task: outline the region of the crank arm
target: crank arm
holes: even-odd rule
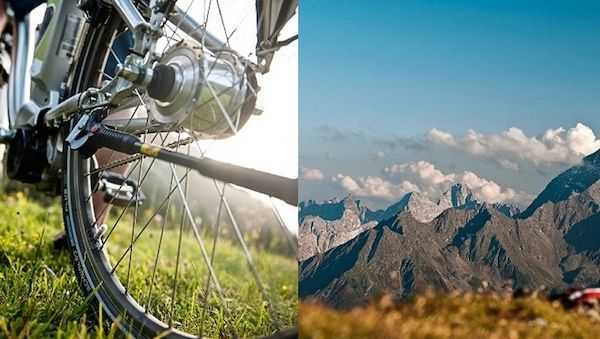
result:
[[[80,149],[89,155],[96,149],[104,147],[130,155],[139,153],[147,156],[192,169],[197,170],[201,175],[225,182],[233,184],[280,199],[294,206],[298,205],[298,180],[272,174],[222,162],[208,158],[199,158],[175,152],[159,146],[142,142],[137,136],[106,128],[102,123],[94,123],[89,129],[80,127],[85,125],[87,121],[80,121],[67,139],[72,149]]]

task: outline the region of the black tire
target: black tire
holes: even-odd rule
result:
[[[79,175],[89,167],[89,162],[79,156],[78,152],[67,147],[64,151],[63,184],[62,196],[64,223],[74,268],[79,282],[86,296],[94,293],[92,310],[98,310],[97,304],[102,303],[103,311],[114,321],[118,321],[121,329],[134,337],[153,337],[169,329],[167,325],[157,320],[152,320],[130,296],[125,293],[122,285],[111,272],[107,271],[106,257],[102,251],[94,248],[88,235],[82,225],[92,225],[95,216],[91,215],[92,208],[82,205],[91,203],[73,196],[73,192],[89,193],[90,186],[84,184]],[[90,27],[83,37],[87,43],[82,46],[79,60],[76,65],[71,80],[71,92],[74,94],[93,86],[97,86],[107,57],[107,53],[118,29],[122,24],[117,20],[112,20],[106,26]],[[182,333],[172,332],[171,337],[189,337]],[[129,319],[120,318],[123,314],[127,314]]]

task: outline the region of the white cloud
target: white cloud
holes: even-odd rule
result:
[[[358,197],[377,198],[384,199],[390,201],[394,201],[409,192],[414,191],[419,191],[419,187],[410,182],[405,181],[395,184],[382,178],[375,176],[359,177],[355,179],[347,175],[341,174],[337,174],[331,178],[332,182],[336,183],[343,187],[348,192]]]
[[[478,200],[492,203],[496,202],[505,203],[514,203],[521,206],[528,204],[533,200],[534,196],[527,193],[510,188],[504,188],[493,181],[478,177],[474,172],[466,171],[460,175],[460,181],[464,183],[472,189],[473,193]]]
[[[405,164],[394,164],[383,169],[383,172],[392,176],[400,174],[414,174],[420,182],[429,186],[432,185],[439,185],[445,183],[450,183],[454,182],[456,178],[454,174],[447,175],[436,169],[434,165],[426,161],[420,160],[422,161],[413,162]]]
[[[538,166],[551,166],[557,164],[577,164],[581,158],[594,152],[600,148],[600,141],[589,127],[579,123],[574,127],[566,130],[562,127],[545,131],[542,136],[527,136],[520,128],[512,127],[499,134],[481,134],[469,128],[464,137],[456,137],[449,133],[434,128],[427,133],[428,140],[436,144],[445,145],[463,153],[495,159],[504,167],[510,169],[518,169],[518,165],[513,161],[518,160],[532,163]]]
[[[385,158],[385,152],[382,150],[371,150],[370,153],[371,157],[376,160],[380,160]]]
[[[518,171],[519,167],[518,164],[515,163],[507,159],[501,158],[500,157],[497,161],[502,167],[509,170]]]
[[[478,200],[488,202],[515,203],[522,206],[530,202],[534,197],[526,192],[516,190],[512,188],[504,188],[493,181],[481,178],[474,173],[469,171],[465,171],[461,173],[445,173],[438,169],[432,164],[426,161],[422,161],[398,164],[394,164],[383,169],[383,173],[391,180],[397,179],[409,182],[413,185],[419,188],[418,190],[428,195],[431,199],[435,200],[454,183],[463,182],[472,189],[473,193]]]
[[[301,167],[300,171],[301,173],[302,178],[303,178],[307,180],[320,181],[324,180],[324,176],[322,172],[318,169],[314,168]]]

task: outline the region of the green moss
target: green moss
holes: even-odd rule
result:
[[[18,193],[4,197],[0,205],[0,337],[53,337],[68,338],[121,336],[115,326],[98,316],[99,312],[88,312],[88,304],[77,283],[68,252],[55,252],[52,248],[52,238],[63,228],[60,204],[41,206]],[[265,307],[259,296],[239,246],[229,241],[221,243],[216,252],[216,266],[234,321],[228,321],[213,291],[204,296],[207,272],[202,262],[195,238],[188,231],[184,234],[175,309],[177,328],[196,332],[200,325],[200,317],[204,311],[203,303],[206,297],[209,304],[205,317],[204,334],[215,337],[233,325],[242,337],[268,333],[273,329]],[[252,250],[257,266],[275,306],[275,312],[283,325],[290,326],[297,322],[297,262],[291,258]],[[168,319],[170,313],[175,257],[178,241],[178,227],[171,227],[165,231],[161,256],[150,301],[150,308],[157,317]],[[130,292],[136,299],[146,301],[150,276],[161,229],[151,227],[140,237],[134,249],[130,279]],[[131,226],[124,226],[115,230],[109,242],[108,250],[114,263],[130,244]],[[125,282],[128,262],[128,255],[117,271],[118,276]],[[212,243],[212,239],[207,238],[205,243]]]

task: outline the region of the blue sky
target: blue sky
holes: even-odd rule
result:
[[[541,191],[549,179],[569,166],[600,143],[596,137],[600,132],[600,2],[595,1],[422,1],[303,1],[300,6],[300,133],[300,165],[305,171],[318,170],[324,177],[306,175],[300,186],[301,199],[313,198],[324,199],[353,192],[377,206],[384,205],[403,192],[399,185],[405,181],[415,184],[433,198],[437,193],[430,182],[421,182],[411,177],[422,175],[414,164],[423,160],[445,175],[456,174],[435,185],[442,187],[453,179],[460,180],[466,171],[518,193],[512,196],[509,191],[499,199],[524,205],[531,196]],[[525,136],[523,148],[535,156],[512,153],[509,145],[518,145],[516,133],[505,133],[512,127],[518,128]],[[374,193],[369,176],[383,179],[382,185],[393,185],[393,194]],[[466,136],[468,128],[477,131],[476,146]],[[432,133],[433,128],[453,136],[454,142],[439,137],[447,134]],[[560,128],[566,129],[542,138],[543,133]],[[346,177],[352,178],[359,187],[355,189]]]

